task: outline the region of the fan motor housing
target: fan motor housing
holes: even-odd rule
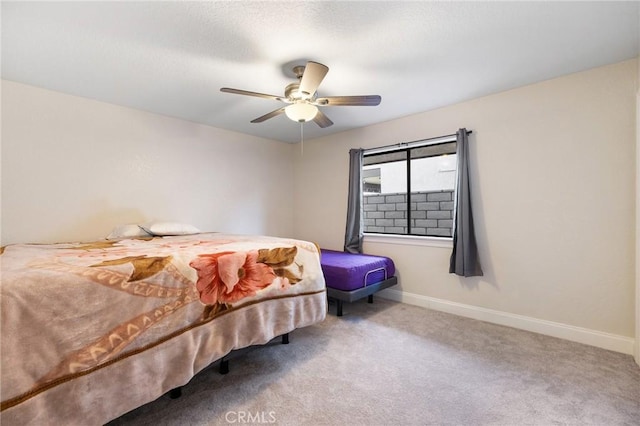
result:
[[[291,83],[285,87],[285,96],[289,99],[300,99],[305,98],[301,92],[299,92],[299,90],[300,84],[296,82],[297,83]]]

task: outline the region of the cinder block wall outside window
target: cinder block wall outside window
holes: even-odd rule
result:
[[[411,233],[417,235],[426,235],[448,237],[452,237],[453,217],[453,190],[443,190],[445,191],[415,192],[411,194]],[[406,194],[399,193],[391,194],[376,194],[364,195],[363,199],[364,217],[364,232],[407,234]]]

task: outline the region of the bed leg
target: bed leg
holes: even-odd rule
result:
[[[368,296],[368,303],[373,303],[373,294],[372,294]]]
[[[176,399],[181,397],[182,395],[182,387],[178,387],[169,391],[169,397],[172,399]]]
[[[282,344],[289,344],[289,334],[287,333],[282,335]]]
[[[342,300],[337,299],[337,316],[340,317],[343,315],[342,308]]]
[[[229,361],[224,359],[224,356],[220,361],[219,370],[219,374],[220,374],[224,375],[229,373]]]

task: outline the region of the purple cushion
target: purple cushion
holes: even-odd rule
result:
[[[381,281],[385,280],[385,271],[381,270],[367,274],[370,271],[380,268],[386,268],[386,277],[389,278],[395,275],[395,266],[392,260],[387,257],[362,254],[354,254],[330,250],[321,249],[321,264],[327,287],[341,290],[348,291],[363,287]]]

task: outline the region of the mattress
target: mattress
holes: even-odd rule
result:
[[[272,237],[205,233],[196,235],[60,244],[23,244],[0,248],[0,348],[2,364],[0,379],[0,416],[4,425],[100,425],[187,383],[195,374],[233,350],[265,343],[292,330],[322,321],[326,314],[326,291],[317,246],[310,242]]]
[[[354,254],[324,249],[321,249],[321,265],[327,287],[345,291],[349,291],[364,287],[385,280],[395,275],[395,266],[392,260],[388,257],[363,254]]]

